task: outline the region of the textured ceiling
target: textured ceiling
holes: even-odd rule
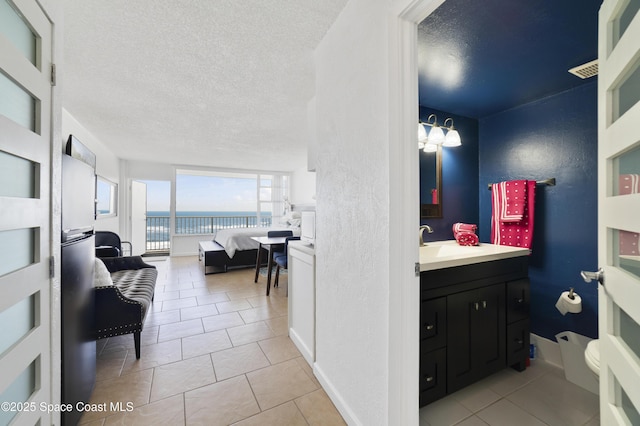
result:
[[[568,73],[567,70],[597,58],[597,16],[602,0],[551,1],[547,0],[448,0],[420,24],[418,30],[419,101],[421,105],[472,118],[480,118],[587,83],[594,82],[594,78],[583,80]]]
[[[63,107],[121,158],[165,163],[265,170],[294,170],[306,166],[306,107],[314,92],[313,51],[348,0],[246,0],[242,1],[228,0],[205,1],[181,0],[160,1],[154,0],[65,0]]]
[[[306,107],[314,93],[313,51],[348,0],[246,0],[242,1],[226,0],[65,0],[64,108],[121,158],[175,164],[266,170],[296,170],[306,165]],[[419,104],[477,119],[593,80],[581,80],[566,71],[597,56],[597,13],[601,0],[561,1],[537,0],[448,0],[418,27]]]

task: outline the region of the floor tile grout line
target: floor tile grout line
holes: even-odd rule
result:
[[[183,424],[186,426],[187,424],[187,416],[186,397],[186,392],[184,392],[182,393],[183,415]]]
[[[521,405],[516,402],[509,399],[508,397],[523,389],[538,380],[551,373],[547,371],[530,380],[523,385],[504,396],[504,398],[510,403],[516,406],[538,420],[546,425],[549,425],[544,420],[540,418],[534,413],[525,406]]]
[[[275,325],[269,323],[268,321],[277,320],[278,318],[285,317],[286,313],[278,312],[279,308],[275,308],[275,316],[268,315],[267,317],[255,322],[247,322],[239,313],[243,311],[265,309],[269,309],[269,304],[253,305],[248,299],[249,297],[254,298],[259,297],[259,293],[234,300],[239,300],[243,299],[251,308],[235,311],[241,320],[243,325],[257,324],[261,324],[269,329],[271,336],[263,338],[259,338],[250,342],[247,342],[237,346],[234,345],[230,348],[225,348],[228,349],[238,348],[245,345],[253,344],[257,344],[262,354],[269,363],[269,366],[272,366],[289,361],[295,360],[300,357],[299,355],[295,357],[275,363],[268,357],[260,342],[280,337],[273,328]],[[157,323],[152,326],[154,327],[158,327],[156,333],[156,339],[159,339],[160,327],[163,326],[183,322],[183,317],[182,310],[187,308],[178,308],[180,319],[179,321],[172,321],[165,323]],[[219,383],[216,371],[215,364],[212,357],[214,353],[219,351],[208,352],[210,362],[214,373],[215,381],[214,383]],[[216,316],[214,315],[208,315],[204,317],[201,316],[197,317],[200,321],[203,332],[196,334],[201,335],[209,332],[220,331],[218,330],[213,330],[207,331],[204,327],[204,319],[205,317]],[[179,337],[181,346],[180,360],[184,360],[184,351],[183,344],[185,336]],[[224,327],[226,335],[230,342],[232,342],[231,337],[228,330],[235,327]],[[125,358],[122,365],[123,367],[125,365],[127,356],[129,355],[130,349],[124,349],[125,353]],[[157,340],[149,345],[157,344],[179,339],[177,337],[176,339],[172,339],[161,342]],[[151,392],[153,385],[153,381],[150,388],[148,399],[150,404]],[[155,378],[156,367],[151,367],[153,377]],[[183,392],[183,406],[186,406],[185,398],[185,392]],[[107,344],[102,346],[101,352],[103,352],[107,346]],[[132,373],[147,370],[146,369],[142,370],[132,371]],[[308,377],[307,372],[303,370],[306,376]],[[185,408],[185,422],[186,420],[186,407]],[[260,303],[259,301],[255,300],[254,303]],[[161,364],[164,365],[169,365],[173,363]],[[244,374],[248,381],[247,373]],[[297,410],[299,410],[299,408],[296,403]],[[204,305],[195,305],[199,307]],[[254,392],[254,398],[257,400]],[[159,311],[162,312],[170,312],[168,311]],[[295,402],[295,398],[291,400]],[[187,296],[190,297],[197,297],[195,296]],[[307,419],[304,420],[308,423]],[[259,369],[252,371],[258,371]],[[317,387],[314,391],[318,389]],[[237,327],[242,325],[238,325]]]
[[[254,399],[260,411],[258,414],[262,413],[265,411],[260,404],[260,401],[259,401],[252,384],[248,376],[248,372],[244,372],[243,375],[249,386],[251,390]],[[253,370],[256,371],[258,370]]]
[[[299,397],[293,400],[292,401],[296,407],[303,417],[308,426],[309,424],[310,426],[310,421],[309,421],[300,407],[296,401],[296,399],[297,399],[301,398]]]
[[[499,394],[499,398],[491,403],[483,407],[473,411],[467,407],[454,397],[454,399],[466,409],[471,411],[471,415],[467,416],[454,424],[458,425],[475,416],[481,419],[484,423],[484,421],[478,414],[503,400],[505,400],[514,405],[545,425],[549,425],[545,421],[529,410],[525,407],[509,399],[510,396],[545,376],[553,373],[550,371],[545,371],[521,385],[515,388],[503,396]],[[600,413],[596,413],[583,424],[585,425],[597,417]]]

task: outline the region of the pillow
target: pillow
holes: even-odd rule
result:
[[[97,258],[95,260],[94,283],[94,287],[114,285],[110,274],[107,268],[101,259]]]
[[[290,218],[289,223],[292,228],[296,228],[300,227],[301,221],[301,219],[291,219]]]
[[[290,212],[289,212],[284,215],[280,217],[279,223],[286,226],[289,225],[290,219],[291,221],[292,216]]]

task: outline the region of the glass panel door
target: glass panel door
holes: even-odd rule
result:
[[[0,337],[0,402],[30,403],[33,408],[52,402],[51,361],[51,307],[49,261],[51,257],[50,227],[51,221],[50,183],[51,169],[51,102],[52,24],[36,1],[21,0],[0,0],[0,259],[0,324],[4,324]],[[50,413],[39,411],[1,410],[0,424],[59,424],[59,419]]]
[[[599,180],[598,201],[598,217],[599,262],[604,272],[604,282],[599,285],[600,399],[601,424],[638,424],[640,407],[640,340],[640,256],[638,250],[640,227],[638,216],[640,204],[640,129],[637,124],[640,119],[640,48],[640,20],[636,17],[640,2],[636,0],[605,0],[600,10],[599,32],[598,123],[599,130],[598,169]]]

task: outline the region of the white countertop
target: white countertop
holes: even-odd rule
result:
[[[460,246],[454,239],[445,241],[427,242],[425,246],[420,247],[420,271],[426,271],[464,265],[529,255],[531,251],[526,248],[506,246],[482,243],[478,246]]]

